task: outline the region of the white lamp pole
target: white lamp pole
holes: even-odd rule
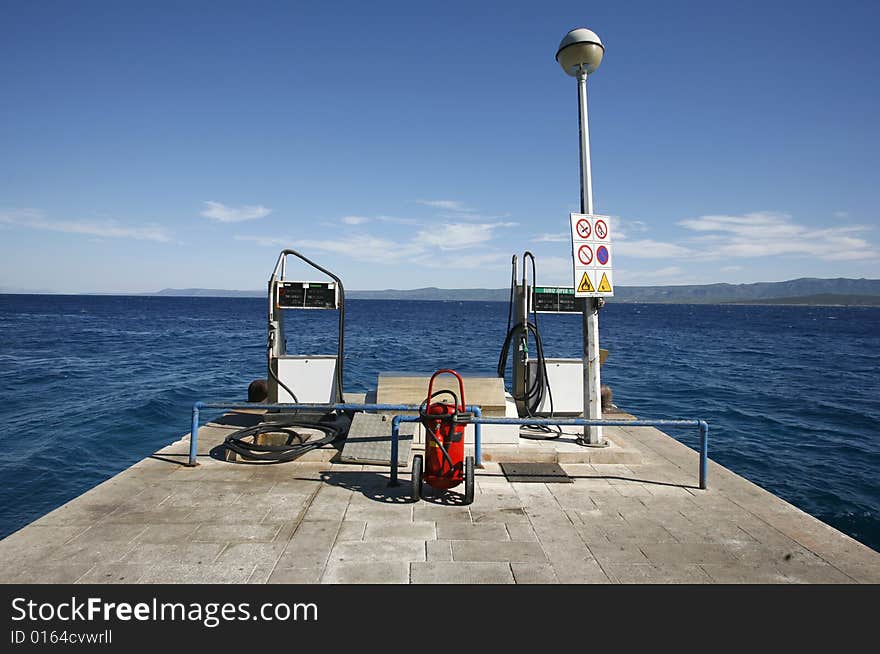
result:
[[[577,78],[578,84],[579,130],[580,137],[581,213],[593,214],[593,204],[587,102],[587,77],[599,67],[605,50],[598,36],[590,29],[578,28],[570,31],[563,39],[556,54],[557,60],[567,74]],[[600,357],[598,330],[598,315],[599,299],[587,297],[583,317],[583,369],[584,417],[591,419],[602,419],[601,406]],[[588,445],[604,445],[602,426],[584,427],[583,442]]]

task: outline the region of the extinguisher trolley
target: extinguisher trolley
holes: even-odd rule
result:
[[[464,442],[465,428],[474,415],[466,411],[463,380],[455,370],[443,369],[434,373],[430,379],[427,397],[419,408],[420,420],[425,429],[425,455],[414,455],[412,471],[412,496],[417,500],[422,497],[423,483],[440,490],[450,489],[464,482],[464,504],[472,504],[474,496],[474,472],[475,462],[473,456],[464,457]],[[433,391],[434,380],[441,374],[451,374],[458,380],[459,396],[452,390]],[[442,397],[451,398],[451,403],[436,400]]]

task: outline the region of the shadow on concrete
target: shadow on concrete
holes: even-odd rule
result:
[[[252,427],[260,423],[264,418],[264,413],[239,413],[234,411],[230,411],[215,419],[207,421],[206,425],[215,425],[245,428]]]
[[[320,473],[322,482],[357,492],[374,501],[385,504],[403,504],[412,503],[417,500],[411,496],[411,487],[408,481],[401,481],[400,485],[395,487],[388,487],[388,477],[378,472],[368,471],[345,471],[333,472],[328,471]]]
[[[628,481],[642,484],[651,485],[700,490],[698,484],[691,485],[684,483],[677,483],[653,480],[649,480],[630,477],[625,477],[609,475],[585,475],[581,476],[575,475],[570,475],[570,479],[598,479]]]
[[[178,454],[174,453],[154,453],[147,458],[149,458],[182,466],[187,466],[189,459],[189,453],[183,453]]]
[[[450,506],[465,506],[464,497],[463,492],[459,492],[451,489],[436,489],[425,484],[422,493],[422,500],[430,504]],[[464,489],[463,483],[459,488]]]
[[[677,483],[654,480],[650,480],[631,477],[626,477],[611,475],[568,475],[569,479],[574,480],[578,479],[611,480],[627,481],[637,483],[649,485],[672,487],[686,489],[701,490],[698,484]],[[506,479],[505,474],[485,473],[478,473],[477,478],[477,482],[481,478],[491,478]],[[539,482],[526,482],[515,480],[511,483],[554,483],[545,481]]]

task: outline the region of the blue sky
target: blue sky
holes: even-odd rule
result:
[[[800,277],[880,277],[880,155],[877,2],[755,2],[321,2],[1,2],[0,7],[0,288],[85,292],[139,292],[171,287],[261,289],[282,246],[298,249],[342,275],[349,289],[507,286],[510,255],[528,249],[537,254],[539,283],[572,283],[567,214],[579,208],[576,84],[553,61],[559,41],[570,28],[588,25],[606,42],[606,58],[589,83],[595,210],[613,217],[616,285],[775,281]]]

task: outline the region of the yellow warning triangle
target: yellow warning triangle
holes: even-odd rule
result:
[[[595,292],[594,288],[587,272],[584,272],[581,280],[577,290],[579,292]]]
[[[598,286],[598,292],[612,292],[612,287],[607,278],[607,274],[603,272],[601,280]]]

